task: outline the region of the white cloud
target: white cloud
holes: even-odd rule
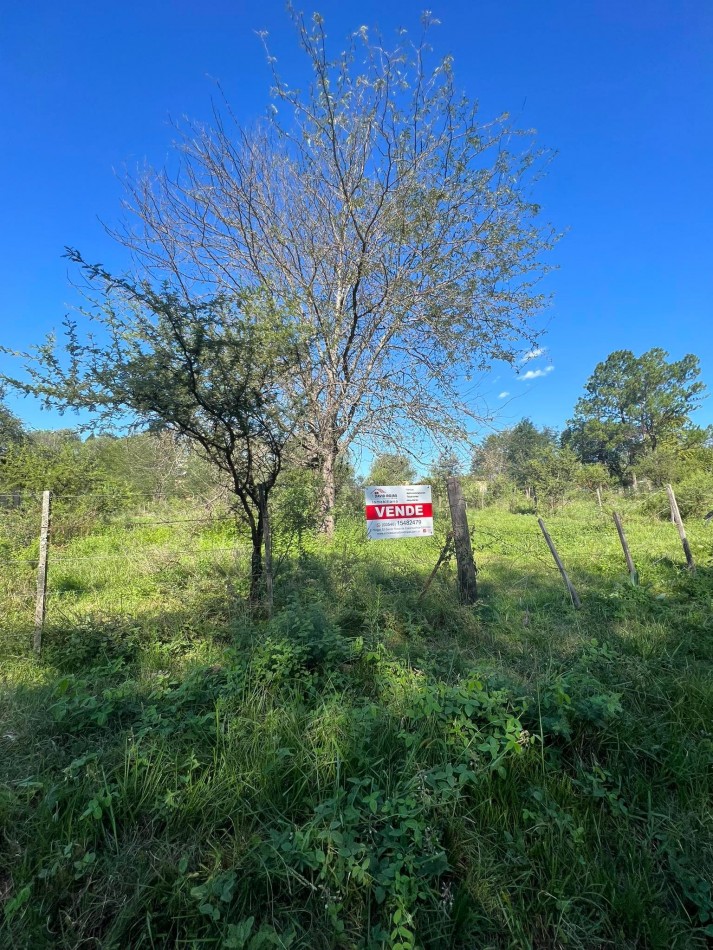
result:
[[[502,391],[498,396],[499,399],[503,399],[509,396],[510,395],[508,391]]]
[[[547,348],[543,347],[538,347],[526,353],[520,360],[521,363],[525,363],[545,354]]]
[[[548,374],[554,370],[554,365],[550,365],[542,369],[530,370],[523,374],[521,378],[523,380],[530,380],[546,376]]]

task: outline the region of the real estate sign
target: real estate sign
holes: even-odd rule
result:
[[[367,538],[371,540],[433,536],[433,517],[431,491],[430,485],[407,485],[405,486],[374,486],[365,488],[365,508],[367,528]]]

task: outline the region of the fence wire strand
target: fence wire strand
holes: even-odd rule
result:
[[[238,555],[241,549],[237,545],[233,547],[228,547],[185,550],[178,550],[167,548],[146,548],[142,550],[141,554],[154,555],[162,551],[165,555],[188,556],[196,557],[206,554],[232,552]],[[112,559],[127,559],[137,562],[140,558],[134,553],[127,552],[113,555],[97,555],[55,556],[50,557],[50,564],[80,561],[92,561]],[[38,557],[25,559],[12,559],[0,561],[0,565],[5,565],[17,563],[23,563],[37,565]]]

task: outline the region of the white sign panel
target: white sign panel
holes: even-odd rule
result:
[[[405,486],[374,486],[365,488],[365,508],[367,527],[367,538],[371,540],[433,536],[433,517],[431,491],[430,485],[407,485]]]

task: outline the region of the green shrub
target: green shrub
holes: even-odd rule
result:
[[[702,518],[713,509],[713,473],[697,471],[693,473],[674,486],[674,490],[680,513],[682,518]],[[646,513],[660,518],[664,520],[670,517],[670,507],[667,494],[664,489],[660,489],[645,498],[641,505],[641,510]]]
[[[140,632],[137,625],[120,621],[114,618],[110,619],[87,617],[75,621],[70,625],[48,625],[44,631],[43,644],[45,658],[59,670],[76,672],[95,667],[101,667],[119,660],[129,663],[134,662],[138,657],[140,641]]]
[[[682,480],[675,488],[676,499],[682,517],[703,517],[713,509],[713,473],[699,471]]]
[[[296,599],[292,599],[286,608],[280,611],[269,624],[269,633],[274,642],[284,641],[293,647],[298,649],[306,667],[310,669],[342,662],[350,654],[350,646],[337,627],[328,616],[322,604],[317,601],[303,605]]]

